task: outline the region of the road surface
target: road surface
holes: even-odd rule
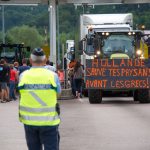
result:
[[[61,134],[60,150],[150,150],[150,104],[140,104],[137,102],[133,102],[132,98],[118,97],[111,97],[107,98],[103,98],[103,104],[89,104],[88,99],[83,97],[82,101],[74,100],[60,100],[61,110],[61,116],[62,122],[60,126],[60,136]],[[14,102],[10,102],[5,104],[0,104],[0,150],[27,150],[25,141],[23,128],[22,124],[18,120],[18,101]]]

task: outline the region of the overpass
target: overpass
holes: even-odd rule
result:
[[[50,47],[51,51],[50,56],[50,60],[52,60],[56,65],[56,6],[58,3],[63,4],[68,3],[72,3],[78,5],[87,4],[102,5],[121,4],[135,4],[146,3],[150,3],[150,0],[0,0],[0,5],[32,5],[45,4],[49,5],[50,27]]]
[[[61,3],[68,3],[81,4],[85,3],[90,4],[97,4],[101,5],[102,4],[107,4],[105,5],[110,4],[132,4],[139,3],[137,4],[142,3],[150,3],[150,1],[148,0],[0,0],[0,5],[4,5],[3,4],[7,5],[10,4],[8,5],[15,4],[38,4],[43,3],[47,4],[52,2],[53,1]]]

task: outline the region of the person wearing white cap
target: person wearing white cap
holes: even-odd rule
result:
[[[27,144],[29,150],[42,150],[43,146],[45,150],[59,150],[59,136],[58,127],[60,122],[58,105],[57,100],[57,93],[61,92],[60,82],[57,75],[53,72],[44,68],[45,60],[46,62],[46,57],[42,49],[41,48],[37,48],[32,51],[30,58],[30,61],[32,65],[31,69],[23,72],[20,77],[18,87],[20,92],[19,117],[20,121],[24,124],[25,133]]]

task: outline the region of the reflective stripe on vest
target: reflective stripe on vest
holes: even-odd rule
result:
[[[39,113],[52,112],[56,112],[56,108],[55,107],[41,108],[34,108],[22,106],[21,106],[18,108],[22,111],[32,112],[35,113]]]
[[[56,121],[54,120],[60,119],[58,115],[54,116],[30,116],[24,115],[20,115],[21,118],[25,120],[32,121]]]
[[[32,96],[32,98],[33,96],[35,100],[43,106],[47,106],[45,102],[36,94],[32,91],[29,91],[29,92]]]
[[[58,89],[50,84],[25,84],[22,86],[17,87],[19,88],[19,90],[25,89],[23,90],[32,90],[30,89],[37,90],[44,90],[49,89],[56,90]]]

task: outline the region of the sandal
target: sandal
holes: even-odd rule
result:
[[[10,102],[10,99],[4,99],[5,102]]]
[[[1,100],[0,103],[6,103],[6,101]]]

